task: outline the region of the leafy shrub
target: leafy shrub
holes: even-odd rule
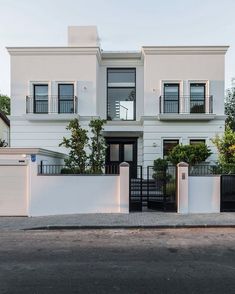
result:
[[[212,153],[210,149],[206,145],[202,143],[203,144],[191,145],[183,145],[181,144],[174,147],[167,158],[167,160],[171,162],[173,164],[177,164],[180,162],[185,162],[191,165],[197,164],[206,160]]]
[[[158,180],[160,182],[168,181],[171,177],[171,175],[167,173],[167,171],[168,163],[166,159],[163,159],[159,158],[155,160],[154,159],[153,172],[154,170],[153,176],[152,174],[153,179]]]
[[[216,136],[212,141],[215,145],[219,153],[219,163],[221,166],[229,164],[235,164],[235,132],[229,128],[227,128],[224,133],[223,136]]]
[[[166,184],[166,195],[169,196],[175,195],[176,189],[176,183],[174,179],[173,179],[169,181],[170,182]]]
[[[8,145],[8,143],[4,140],[0,139],[0,148],[3,147],[7,147]]]

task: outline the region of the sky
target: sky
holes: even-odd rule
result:
[[[154,45],[158,46],[169,45],[229,45],[230,48],[226,56],[226,69],[225,78],[226,88],[230,87],[231,78],[235,76],[235,0],[116,0],[0,0],[0,93],[10,95],[10,59],[5,47],[10,46],[67,46],[67,26],[72,25],[97,25],[101,43],[102,50],[140,50],[140,46]]]

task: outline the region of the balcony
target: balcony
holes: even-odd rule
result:
[[[77,112],[77,100],[78,100],[76,96],[43,96],[40,100],[39,97],[30,96],[26,96],[26,114],[38,114],[42,115],[49,114],[76,114]]]
[[[159,114],[158,116],[159,120],[211,120],[215,118],[215,114],[213,114],[213,96],[204,96],[206,97],[198,96],[180,96],[179,98],[175,96],[169,97],[159,96]]]

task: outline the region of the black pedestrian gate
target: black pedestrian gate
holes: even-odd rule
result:
[[[147,205],[148,209],[155,210],[170,212],[177,212],[176,197],[176,187],[177,189],[176,174],[177,170],[176,166],[169,165],[169,166],[162,170],[154,171],[152,166],[148,166],[147,171],[147,181],[148,185],[147,196]]]
[[[169,166],[161,173],[155,173],[152,166],[148,166],[147,169],[143,170],[142,166],[136,166],[138,167],[130,167],[130,188],[129,207],[129,211],[150,211],[154,210],[158,211],[175,212],[177,211],[176,198],[176,166]],[[132,168],[135,168],[135,174],[131,170]]]
[[[235,174],[231,174],[233,175],[221,175],[221,212],[235,212]]]
[[[129,210],[132,211],[142,211],[143,201],[143,190],[142,192],[143,184],[143,171],[142,166],[130,166],[130,180],[129,187],[130,185],[129,192]]]

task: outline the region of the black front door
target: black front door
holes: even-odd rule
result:
[[[136,177],[135,176],[137,172],[137,138],[122,138],[108,137],[110,138],[106,138],[107,149],[106,156],[106,166],[110,166],[110,170],[118,171],[118,167],[120,163],[124,162],[128,162],[130,165],[130,172],[132,177]],[[112,169],[111,166],[116,166],[117,168]],[[111,172],[114,173],[116,172]]]

